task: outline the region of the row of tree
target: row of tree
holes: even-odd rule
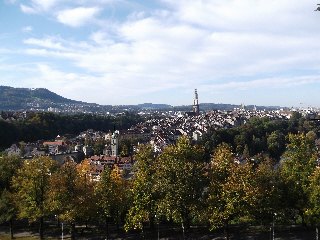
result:
[[[5,157],[0,160],[0,188],[1,186],[0,213],[1,219],[11,222],[15,218],[27,218],[31,221],[38,220],[40,224],[40,237],[43,238],[43,218],[56,215],[72,225],[72,240],[74,237],[76,220],[89,221],[104,221],[106,225],[106,233],[108,237],[108,222],[112,219],[117,222],[121,219],[125,222],[125,229],[139,228],[143,230],[147,223],[152,228],[158,221],[172,221],[181,224],[184,236],[192,223],[209,225],[212,230],[223,226],[227,233],[228,225],[231,221],[247,221],[270,225],[275,212],[279,221],[288,222],[299,219],[304,223],[320,225],[320,190],[319,185],[320,173],[313,139],[303,134],[289,134],[288,150],[283,157],[284,161],[277,165],[268,158],[257,164],[249,160],[242,164],[235,161],[233,152],[228,144],[222,144],[216,147],[209,163],[204,162],[205,152],[203,148],[190,143],[189,139],[182,137],[174,145],[168,146],[159,156],[154,156],[152,146],[143,144],[135,157],[136,161],[133,177],[129,180],[122,179],[118,168],[103,170],[100,181],[93,181],[91,167],[87,159],[77,166],[72,161],[68,161],[61,167],[54,161],[47,157],[40,157],[23,161],[16,157]]]

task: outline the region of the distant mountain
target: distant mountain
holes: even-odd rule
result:
[[[33,103],[41,102],[42,103],[48,103],[48,105],[52,105],[52,103],[56,104],[71,103],[82,103],[80,102],[65,98],[44,88],[37,88],[33,89],[29,88],[16,88],[5,86],[0,86],[0,109],[4,110],[8,110],[8,109],[12,110],[27,109],[27,105]]]
[[[0,86],[0,110],[23,110],[46,111],[50,108],[59,109],[59,112],[69,112],[74,113],[78,112],[87,113],[104,113],[108,112],[113,113],[118,113],[124,111],[128,111],[153,110],[158,109],[162,111],[174,110],[175,111],[192,111],[192,105],[174,106],[166,104],[157,104],[147,103],[135,105],[120,105],[116,106],[106,105],[101,105],[93,103],[88,103],[72,100],[61,96],[44,88],[37,88],[33,89],[29,88],[17,88],[6,86]],[[210,111],[214,109],[221,110],[232,110],[235,108],[240,108],[240,105],[207,103],[199,103],[200,111]],[[257,106],[258,110],[265,109],[269,110],[272,109],[278,109],[281,107],[275,106]],[[254,108],[253,104],[245,107],[250,110]],[[79,105],[78,107],[70,106],[71,105]]]

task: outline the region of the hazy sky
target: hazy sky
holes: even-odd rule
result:
[[[198,89],[199,103],[220,103],[289,106],[320,106],[320,12],[314,11],[320,1],[310,0],[142,0],[3,0],[0,4],[0,85],[16,87],[45,88],[71,99],[102,104],[136,104],[148,102],[175,105],[191,105],[195,88]]]

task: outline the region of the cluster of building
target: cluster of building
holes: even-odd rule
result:
[[[260,118],[267,117],[272,121],[284,120],[290,119],[292,111],[280,110],[267,111],[261,110],[246,110],[244,106],[233,111],[212,110],[210,112],[199,114],[198,93],[195,89],[192,111],[175,113],[173,117],[149,120],[135,125],[128,130],[106,133],[99,131],[88,130],[74,137],[68,136],[64,138],[59,136],[52,141],[39,141],[35,143],[24,144],[23,149],[25,158],[40,154],[49,154],[52,158],[57,160],[62,164],[66,156],[72,157],[78,162],[87,157],[97,179],[98,179],[104,168],[118,166],[121,172],[125,169],[130,172],[134,164],[134,157],[121,157],[119,153],[119,143],[121,139],[136,139],[137,144],[144,144],[148,143],[152,144],[155,154],[159,154],[163,149],[177,141],[181,136],[186,136],[195,141],[201,140],[203,134],[215,130],[223,128],[225,129],[239,126],[246,123],[250,118],[255,117]],[[107,142],[103,151],[103,155],[97,156],[93,154],[93,148],[87,144],[84,139],[89,137],[93,143],[103,139]],[[14,154],[21,155],[21,146],[14,144],[7,151],[9,155]],[[314,118],[316,114],[311,111],[303,111],[304,114]]]

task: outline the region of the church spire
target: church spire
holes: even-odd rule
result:
[[[199,110],[198,97],[197,89],[195,89],[194,97],[193,102],[193,112],[197,114],[199,114]]]

